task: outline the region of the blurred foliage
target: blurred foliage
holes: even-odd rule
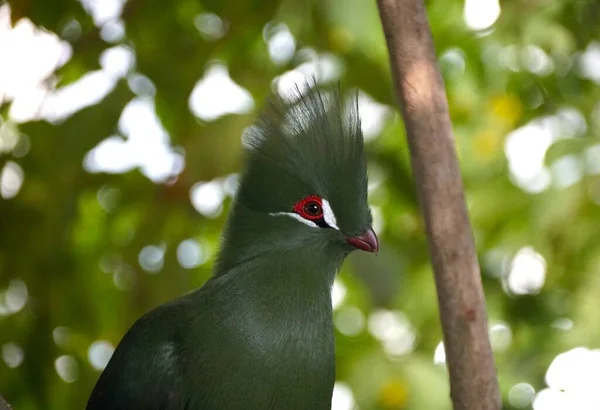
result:
[[[78,81],[84,74],[99,69],[101,52],[122,43],[136,54],[130,74],[141,73],[153,82],[155,109],[173,144],[185,154],[185,170],[165,183],[154,183],[137,169],[123,174],[88,173],[82,165],[85,155],[106,137],[118,134],[117,122],[124,107],[136,96],[125,77],[104,99],[60,122],[32,121],[14,126],[31,141],[26,156],[0,152],[0,170],[11,160],[23,168],[25,179],[18,196],[0,201],[0,297],[23,281],[27,290],[27,304],[21,311],[0,316],[0,345],[15,344],[24,349],[24,362],[13,369],[0,361],[0,391],[17,410],[82,408],[98,376],[88,357],[91,343],[102,339],[116,345],[128,327],[145,311],[200,286],[208,277],[229,201],[219,215],[205,218],[192,207],[189,193],[194,184],[227,176],[239,170],[241,131],[253,121],[278,76],[304,62],[301,51],[282,65],[270,60],[264,33],[274,24],[285,23],[297,41],[297,48],[335,55],[343,69],[338,79],[344,88],[358,88],[383,105],[394,106],[385,45],[375,3],[356,0],[233,0],[128,0],[121,15],[126,34],[115,42],[104,41],[100,29],[77,0],[12,0],[12,23],[24,18],[63,37],[72,47],[72,58],[53,75],[59,88]],[[513,182],[504,150],[507,134],[536,118],[553,115],[565,107],[577,110],[586,121],[583,135],[556,141],[545,156],[546,166],[568,154],[579,158],[600,139],[599,86],[581,74],[577,59],[600,34],[600,6],[594,0],[503,1],[501,16],[491,29],[474,33],[464,25],[462,1],[428,0],[427,7],[447,91],[481,265],[491,324],[504,324],[510,331],[508,343],[494,343],[505,408],[513,409],[507,395],[514,383],[528,382],[538,390],[545,388],[544,374],[556,355],[575,346],[600,347],[600,314],[596,300],[600,292],[600,177],[590,173],[568,187],[552,185],[538,193],[527,193]],[[433,364],[433,354],[441,338],[435,290],[414,189],[401,119],[396,114],[387,116],[381,132],[368,142],[370,169],[378,182],[370,197],[381,219],[381,256],[352,255],[339,276],[348,292],[335,318],[355,306],[366,317],[382,309],[403,311],[416,336],[414,345],[398,356],[391,355],[366,328],[351,337],[337,330],[338,379],[348,384],[360,409],[450,409],[446,368]],[[224,63],[232,79],[250,92],[256,104],[252,112],[205,122],[194,117],[187,104],[191,91],[213,59]],[[507,276],[514,253],[529,245],[546,259],[546,283],[537,295],[515,295],[508,291]],[[177,261],[177,245],[190,237],[201,243],[209,257],[205,264],[185,270]],[[195,15],[212,12],[228,23],[224,37],[207,40],[194,25]],[[147,244],[165,247],[164,263],[158,273],[148,274],[139,264],[139,253]],[[555,67],[547,73],[530,70],[522,49],[538,46]],[[65,355],[73,358],[77,371],[71,384],[64,382],[55,371],[55,359]],[[7,122],[9,104],[5,101],[0,112]],[[574,326],[556,326],[567,317]],[[76,36],[66,29],[77,22]]]

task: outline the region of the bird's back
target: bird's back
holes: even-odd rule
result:
[[[189,301],[181,299],[153,310],[138,320],[124,336],[99,379],[87,404],[86,410],[149,409],[182,409],[187,408],[182,400],[182,384],[180,368],[180,355],[182,350],[181,335],[183,331],[185,308]]]

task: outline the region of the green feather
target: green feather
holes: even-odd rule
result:
[[[329,409],[335,376],[333,327],[330,290],[335,275],[345,257],[353,249],[344,238],[364,231],[372,221],[367,201],[367,180],[362,138],[356,106],[345,107],[339,94],[313,89],[290,104],[276,97],[253,128],[246,133],[247,161],[227,224],[213,278],[200,289],[146,314],[127,332],[100,378],[87,405],[88,410],[145,409]],[[318,195],[329,200],[341,230],[310,227],[292,218],[272,214],[291,211],[295,203],[309,195]]]
[[[317,195],[327,199],[331,203],[341,228],[348,235],[358,234],[372,222],[367,201],[367,177],[362,135],[355,97],[350,104],[345,104],[338,90],[326,93],[317,88],[302,94],[292,96],[297,99],[290,104],[280,97],[274,97],[256,124],[248,129],[244,136],[247,158],[247,165],[242,180],[238,198],[245,206],[258,211],[268,211],[289,210],[300,199],[309,195]]]

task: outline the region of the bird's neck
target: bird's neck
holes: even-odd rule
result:
[[[253,351],[280,352],[289,355],[303,355],[310,354],[310,350],[316,341],[324,344],[320,352],[328,357],[332,356],[333,338],[331,295],[331,287],[338,265],[329,258],[316,254],[309,255],[303,252],[290,253],[280,252],[266,252],[238,266],[229,272],[215,277],[215,281],[221,282],[223,299],[219,301],[220,311],[232,321],[232,328],[245,339],[244,345],[251,346]]]
[[[335,355],[330,287],[335,270],[334,266],[317,262],[319,258],[296,255],[287,255],[283,252],[266,252],[214,277],[201,292],[208,292],[208,298],[201,298],[202,308],[211,318],[211,322],[220,324],[210,328],[210,339],[206,339],[206,330],[200,326],[189,326],[198,333],[190,340],[202,341],[203,351],[210,352],[203,366],[213,369],[234,386],[249,386],[250,391],[261,391],[258,395],[249,394],[248,408],[282,408],[329,409],[335,376]],[[227,390],[223,395],[228,397],[233,394]]]
[[[246,296],[259,303],[264,303],[268,308],[291,314],[296,310],[303,311],[308,307],[325,305],[330,306],[331,299],[330,294],[332,284],[339,265],[336,261],[317,253],[274,250],[270,252],[265,252],[249,260],[242,261],[228,272],[217,276],[227,276],[228,287],[234,288],[236,293],[241,296]]]
[[[317,334],[333,334],[331,312],[331,285],[345,255],[329,248],[325,242],[319,242],[317,234],[314,240],[306,240],[304,227],[296,222],[283,224],[279,217],[255,212],[235,203],[225,233],[213,280],[218,290],[222,312],[236,322],[236,326],[247,328],[249,336],[274,341],[282,335],[293,339],[298,336],[296,342],[303,344],[302,331],[308,337],[313,337]]]

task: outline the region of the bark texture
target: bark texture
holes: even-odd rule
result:
[[[432,37],[423,0],[377,0],[381,20],[389,51],[394,88],[404,119],[421,210],[424,218],[437,289],[446,356],[450,379],[452,401],[455,410],[500,410],[501,404],[494,361],[489,341],[487,315],[478,262],[465,200],[443,80],[438,68]]]

